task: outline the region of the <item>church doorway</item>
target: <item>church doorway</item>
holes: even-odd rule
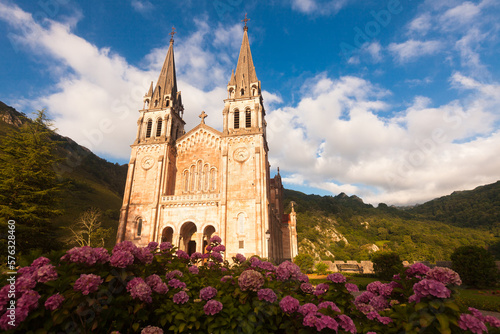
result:
[[[167,227],[163,229],[162,233],[161,242],[168,242],[172,243],[173,237],[173,231],[172,227]]]
[[[196,251],[196,241],[192,240],[197,231],[196,225],[191,222],[187,222],[182,225],[182,226],[180,230],[180,234],[179,247],[182,250],[186,252],[190,255]]]
[[[210,239],[215,232],[215,228],[213,226],[209,225],[207,226],[206,226],[203,232],[203,253],[206,253],[206,247],[208,246]]]

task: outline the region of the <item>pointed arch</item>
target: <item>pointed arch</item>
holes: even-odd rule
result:
[[[246,109],[245,114],[245,126],[246,128],[250,128],[251,126],[251,111],[250,109]]]
[[[152,119],[148,119],[147,124],[146,134],[146,138],[150,138],[151,137],[152,125]]]
[[[156,137],[160,137],[162,132],[162,119],[160,118],[157,119],[156,130]]]
[[[240,124],[239,110],[237,109],[235,109],[234,112],[234,129],[238,129]]]

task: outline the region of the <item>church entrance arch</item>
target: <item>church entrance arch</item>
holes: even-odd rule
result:
[[[161,242],[168,242],[172,243],[173,239],[173,228],[171,227],[167,227],[163,229],[161,238]]]
[[[203,233],[203,253],[206,253],[206,247],[208,246],[210,239],[215,232],[215,228],[211,225],[209,225],[205,227]]]
[[[193,236],[197,233],[197,229],[196,225],[192,222],[187,222],[182,225],[180,232],[179,249],[180,249],[186,252],[190,255],[196,251],[196,241]]]

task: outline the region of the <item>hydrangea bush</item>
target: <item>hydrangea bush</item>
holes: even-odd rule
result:
[[[212,238],[206,254],[196,253],[190,255],[167,242],[160,244],[153,242],[146,247],[137,247],[128,240],[116,245],[111,252],[103,248],[79,247],[71,249],[58,259],[38,258],[30,266],[19,269],[15,285],[16,309],[12,309],[9,294],[12,290],[9,284],[0,290],[0,329],[9,333],[137,333],[147,334],[174,333],[434,333],[482,333],[500,326],[500,321],[492,317],[484,316],[474,308],[462,314],[454,299],[455,287],[462,283],[456,273],[446,268],[429,268],[420,264],[413,265],[394,277],[390,283],[375,282],[368,285],[366,291],[359,293],[357,285],[346,282],[346,277],[338,273],[328,275],[326,282],[313,286],[297,265],[287,261],[276,266],[257,257],[247,259],[241,254],[235,255],[231,264],[223,259],[224,248],[218,236]]]

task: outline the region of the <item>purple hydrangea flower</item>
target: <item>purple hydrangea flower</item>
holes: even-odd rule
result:
[[[356,284],[350,283],[346,283],[345,285],[346,289],[350,292],[358,292],[359,290],[358,286]]]
[[[214,300],[209,300],[204,306],[204,310],[205,314],[210,315],[214,315],[218,313],[222,310],[223,306],[223,304],[218,301]]]
[[[130,241],[126,240],[128,241],[123,241],[115,245],[112,251],[112,253],[115,253],[117,251],[128,251],[133,254],[134,254],[137,248],[137,246]]]
[[[185,259],[188,260],[190,259],[189,254],[182,250],[177,250],[176,253],[177,257],[181,259]]]
[[[298,280],[300,275],[302,274],[299,267],[295,264],[289,261],[284,261],[277,267],[276,271],[277,279],[281,281],[285,281],[289,279],[296,280]]]
[[[450,298],[451,292],[443,283],[433,280],[428,279],[424,279],[413,286],[413,289],[417,298],[420,297],[432,296],[440,298]]]
[[[338,316],[338,322],[341,327],[346,331],[355,334],[357,331],[353,321],[349,316],[343,314]]]
[[[74,290],[76,291],[80,291],[85,295],[89,295],[87,294],[95,292],[99,289],[99,285],[102,284],[103,280],[100,276],[92,274],[81,274],[79,278],[76,281],[74,285]]]
[[[129,292],[133,299],[138,299],[142,301],[147,303],[151,303],[152,301],[152,295],[151,297],[152,292],[151,288],[142,278],[138,277],[137,277],[128,282],[127,287],[127,291]]]
[[[406,275],[409,277],[422,276],[426,274],[430,269],[429,267],[421,263],[415,263],[406,269]]]
[[[296,312],[299,308],[300,304],[298,300],[290,296],[286,296],[280,301],[279,305],[283,312],[288,313],[292,313]]]
[[[33,310],[37,308],[40,297],[39,293],[33,290],[28,290],[17,301],[17,306],[18,308],[26,310],[28,312]]]
[[[38,269],[34,274],[34,279],[38,281],[39,282],[44,283],[50,281],[55,280],[59,277],[56,271],[54,266],[50,264],[46,264],[38,268]]]
[[[110,261],[111,266],[119,268],[125,268],[128,266],[133,264],[134,260],[134,256],[130,251],[122,250],[115,250],[117,251],[113,251],[113,255],[111,256]]]
[[[229,282],[231,282],[234,286],[234,280],[233,276],[229,275],[226,275],[224,276],[219,280],[224,283]]]
[[[150,241],[146,247],[152,251],[156,250],[156,249],[158,246],[159,245],[158,242],[156,242],[152,241],[151,243]]]
[[[224,245],[218,245],[214,247],[213,247],[212,251],[215,252],[224,252],[226,249]]]
[[[338,330],[338,323],[332,317],[325,315],[321,315],[320,320],[319,322],[323,325],[320,327],[316,326],[318,331],[319,331],[325,327],[334,330],[336,333]]]
[[[219,252],[215,252],[215,251],[210,254],[210,255],[214,260],[215,262],[219,262],[219,263],[223,262],[223,258],[221,254]]]
[[[309,277],[305,274],[301,274],[300,276],[299,274],[298,280],[305,283],[309,283]]]
[[[303,325],[309,327],[315,327],[319,319],[314,315],[316,314],[308,314],[304,317],[303,321]]]
[[[154,256],[150,249],[148,247],[145,247],[141,248],[137,248],[135,255],[140,262],[146,264],[151,264],[153,260]]]
[[[191,256],[190,258],[192,262],[196,262],[198,259],[202,259],[203,257],[203,255],[199,252],[194,252]]]
[[[341,311],[336,304],[330,301],[325,301],[318,304],[318,309],[326,309],[330,308],[331,310],[335,312],[339,312],[340,313]]]
[[[48,265],[50,262],[51,261],[47,258],[42,256],[36,259],[32,262],[31,267],[38,268],[43,267],[41,266]]]
[[[173,302],[177,304],[182,304],[186,303],[189,299],[189,297],[185,291],[181,291],[177,293],[173,296]]]
[[[141,332],[141,334],[164,334],[164,332],[161,328],[154,326],[150,326],[152,325],[145,327]]]
[[[267,261],[260,261],[260,263],[258,263],[257,267],[261,269],[265,270],[269,272],[275,272],[277,268],[271,263]]]
[[[342,274],[338,273],[332,273],[334,274],[329,274],[326,278],[334,283],[345,283],[346,281],[346,279]]]
[[[158,293],[163,294],[167,293],[169,290],[167,285],[162,281],[160,276],[159,276],[155,274],[148,276],[145,281],[148,284],[152,290]]]
[[[373,307],[375,311],[381,311],[389,307],[389,304],[387,300],[382,296],[375,296],[370,300],[369,305]]]
[[[220,237],[216,235],[215,235],[211,237],[210,242],[211,243],[215,243],[220,244],[222,241]]]
[[[316,314],[318,310],[318,307],[315,305],[311,303],[307,303],[301,306],[300,305],[298,312],[302,314],[304,316],[311,314]]]
[[[202,288],[199,295],[201,300],[209,300],[216,296],[218,290],[210,286],[207,287],[203,288]]]
[[[188,269],[191,274],[199,274],[199,268],[196,266],[190,266],[189,269]]]
[[[51,310],[52,311],[59,308],[65,299],[63,296],[58,293],[57,293],[47,298],[47,299],[44,305],[47,310]]]
[[[462,282],[459,275],[454,271],[448,268],[440,267],[436,267],[432,269],[431,269],[427,272],[426,277],[427,279],[431,279],[442,283],[446,285],[456,285],[458,286],[462,284]]]
[[[36,285],[36,280],[34,279],[34,275],[26,273],[20,277],[16,280],[15,286],[17,292],[22,292],[33,289]]]
[[[316,286],[316,289],[313,294],[316,296],[318,296],[326,293],[329,289],[329,285],[326,283],[321,283]]]
[[[254,270],[250,269],[243,272],[238,279],[238,283],[241,290],[244,291],[249,290],[254,291],[258,291],[264,284],[264,278],[261,273],[258,272]]]
[[[302,283],[300,286],[300,288],[303,292],[308,293],[313,293],[315,289],[314,288],[310,283]]]
[[[246,261],[246,257],[243,255],[238,253],[234,258],[233,256],[233,259],[235,262],[242,263]]]
[[[480,334],[484,332],[488,332],[486,325],[480,320],[474,316],[469,314],[461,314],[459,319],[458,322],[458,326],[463,330],[469,330],[473,333]]]
[[[183,277],[183,273],[179,270],[172,270],[174,271],[167,272],[165,276],[167,280],[169,280],[175,277]]]
[[[173,248],[173,245],[169,242],[162,242],[160,245],[160,251],[164,252],[169,250]]]
[[[256,293],[260,301],[264,300],[270,303],[274,303],[277,299],[277,296],[273,290],[269,288],[264,288],[266,289],[261,289]]]
[[[175,289],[182,289],[186,288],[186,283],[183,282],[177,279],[171,279],[168,283],[168,285]]]

